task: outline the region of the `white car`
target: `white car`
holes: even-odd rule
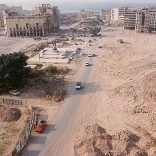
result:
[[[86,61],[85,66],[89,66],[89,63],[87,62]]]
[[[88,54],[88,57],[92,57],[93,55],[92,54]]]
[[[77,90],[81,89],[82,85],[81,87],[81,82],[77,82],[75,88]]]
[[[16,90],[10,90],[9,93],[16,96],[20,94],[20,92]]]
[[[94,54],[88,54],[88,57],[93,57],[97,55]]]

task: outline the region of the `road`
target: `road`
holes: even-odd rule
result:
[[[56,119],[53,123],[55,126],[55,130],[49,134],[47,139],[46,144],[44,148],[40,154],[38,155],[43,156],[49,155],[48,156],[52,155],[54,156],[63,155],[66,153],[60,153],[59,147],[60,149],[60,144],[62,144],[62,141],[66,139],[67,134],[72,125],[73,121],[73,120],[77,114],[77,110],[79,110],[80,105],[83,100],[83,94],[84,96],[87,92],[87,81],[93,66],[89,66],[91,67],[86,67],[82,69],[81,73],[78,79],[78,81],[81,81],[83,86],[82,90],[75,90],[75,87],[72,91],[71,94],[68,98],[67,102],[66,103],[60,111]],[[95,58],[88,58],[90,63],[93,64],[93,59]]]
[[[62,156],[67,154],[60,152],[64,147],[61,143],[65,144],[65,142],[69,139],[67,138],[71,129],[71,127],[74,123],[75,121],[74,120],[77,116],[81,105],[84,104],[85,98],[88,92],[88,88],[91,84],[88,81],[91,74],[94,70],[95,66],[94,63],[97,58],[98,57],[87,57],[86,59],[91,65],[88,67],[85,66],[81,69],[80,74],[77,80],[82,82],[82,89],[80,90],[75,90],[75,88],[73,88],[66,102],[60,111],[53,123],[48,122],[48,125],[41,136],[35,136],[35,134],[31,140],[31,146],[26,148],[22,153],[23,156],[38,156],[36,155],[45,156],[51,156],[49,155],[55,156],[62,155]],[[70,155],[74,155],[73,154],[74,147],[71,152],[72,154]],[[75,128],[77,129],[77,124]]]

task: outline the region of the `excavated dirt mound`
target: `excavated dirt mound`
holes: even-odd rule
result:
[[[82,140],[76,143],[74,148],[75,150],[75,155],[78,156],[121,156],[147,156],[147,154],[144,150],[139,148],[137,145],[137,143],[140,139],[138,136],[127,130],[128,131],[123,131],[112,136],[111,136],[108,134],[107,134],[105,129],[96,124],[95,125],[89,126],[86,128],[86,132],[87,136]]]
[[[1,105],[0,106],[0,121],[5,122],[10,122],[19,120],[21,116],[22,115],[20,110],[16,108],[12,108]]]

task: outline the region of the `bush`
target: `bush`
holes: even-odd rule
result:
[[[56,67],[52,65],[49,66],[43,70],[43,71],[46,76],[50,76],[54,75],[58,73],[57,67]]]
[[[59,89],[55,91],[54,91],[53,95],[54,99],[54,101],[58,102],[64,99],[65,95],[66,95],[66,91],[63,89]]]
[[[92,36],[97,36],[97,34],[101,31],[101,27],[93,27],[95,28],[90,28],[89,33],[90,31],[90,34],[94,35]]]
[[[29,74],[29,78],[36,78],[42,76],[44,74],[43,70],[31,69]]]

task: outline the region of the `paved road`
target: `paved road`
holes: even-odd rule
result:
[[[59,113],[53,123],[49,123],[48,125],[41,136],[33,136],[32,140],[31,141],[31,148],[28,147],[24,150],[22,155],[25,156],[57,156],[61,154],[62,153],[58,153],[59,151],[58,149],[63,140],[66,138],[66,135],[68,131],[72,125],[71,124],[73,120],[73,119],[76,115],[78,110],[81,103],[80,101],[83,99],[83,95],[87,93],[87,81],[94,65],[94,59],[96,59],[96,57],[89,57],[85,60],[91,63],[91,66],[87,67],[84,66],[82,69],[78,78],[77,81],[81,81],[83,86],[82,89],[83,90],[75,90],[75,87],[71,92],[71,93],[63,107],[61,109]]]
[[[63,154],[62,152],[62,155],[58,149],[63,140],[66,138],[66,135],[68,131],[72,125],[72,122],[74,117],[77,113],[77,111],[79,108],[81,99],[82,99],[84,94],[86,94],[86,89],[85,89],[87,85],[87,81],[93,66],[88,66],[90,67],[84,67],[81,72],[79,76],[78,81],[82,81],[83,88],[81,89],[83,90],[75,90],[75,88],[74,87],[66,103],[60,111],[56,119],[53,123],[55,126],[55,130],[49,134],[48,138],[47,139],[46,144],[44,148],[39,155],[40,156],[52,156],[65,155],[65,153]],[[93,63],[94,58],[93,57],[87,59],[92,65]]]

